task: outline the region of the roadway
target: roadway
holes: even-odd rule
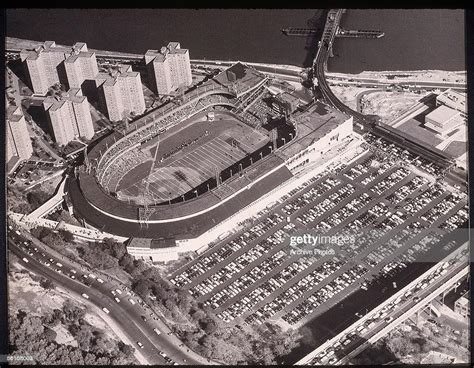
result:
[[[373,121],[367,117],[343,104],[333,93],[326,79],[327,62],[330,50],[334,41],[336,35],[339,22],[343,12],[343,9],[338,9],[335,14],[335,19],[330,20],[329,15],[327,20],[319,48],[316,56],[313,62],[313,77],[317,80],[317,84],[314,88],[315,90],[320,92],[323,100],[328,104],[333,106],[342,112],[354,117],[365,125],[369,126],[373,125]]]
[[[34,218],[29,215],[19,213],[9,212],[8,215],[13,221],[27,228],[32,228],[40,226],[46,227],[55,230],[59,228],[69,231],[77,239],[89,241],[102,241],[106,238],[111,238],[117,241],[122,242],[126,241],[128,237],[122,237],[98,230],[86,228],[66,223],[61,223],[57,221],[51,220],[45,218],[39,217]],[[49,207],[52,209],[55,207]]]
[[[449,88],[464,92],[467,88],[465,83],[448,82],[440,81],[397,80],[385,80],[366,78],[359,78],[352,75],[346,76],[335,76],[326,74],[326,78],[334,84],[361,86],[367,87],[374,86],[379,87],[398,86],[402,85],[408,87],[409,90],[432,89],[436,89]]]
[[[36,273],[53,281],[68,291],[81,296],[85,293],[90,297],[86,300],[95,305],[99,310],[99,314],[104,314],[102,307],[109,309],[108,315],[118,325],[126,336],[132,341],[135,348],[139,350],[150,363],[162,365],[169,364],[158,352],[162,351],[177,364],[194,365],[211,364],[204,358],[200,357],[183,345],[179,339],[162,323],[160,319],[140,297],[126,288],[126,286],[107,276],[102,276],[94,270],[95,278],[90,277],[92,271],[78,264],[74,264],[64,256],[59,257],[37,240],[31,237],[18,236],[14,231],[9,231],[8,245],[10,251],[19,257],[23,266]],[[120,298],[120,303],[115,301],[111,291],[119,288],[123,293],[116,296]],[[24,241],[32,243],[27,249],[23,244]],[[97,276],[105,278],[103,283],[97,281]],[[133,305],[128,299],[132,298],[137,302]],[[155,332],[154,327],[163,333],[159,335]],[[137,341],[143,343],[143,349],[138,346]],[[57,261],[61,263],[62,267],[56,266]],[[24,262],[22,258],[26,258],[29,262]],[[75,275],[71,270],[76,270]],[[74,274],[75,279],[70,278]],[[38,250],[34,250],[35,245]],[[45,263],[50,263],[49,267]]]
[[[297,362],[296,365],[333,364],[348,364],[349,359],[359,354],[364,350],[419,310],[421,310],[438,295],[453,285],[467,274],[469,266],[465,257],[463,261],[458,261],[459,257],[467,248],[465,244],[447,257],[441,262],[448,262],[448,260],[456,259],[444,276],[440,277],[422,288],[415,287],[423,280],[429,280],[435,269],[439,268],[441,263],[437,264],[417,278],[404,288],[391,297],[340,333],[323,344]],[[350,331],[354,331],[360,326],[374,320],[374,316],[382,312],[386,312],[385,318],[379,318],[361,333],[356,333],[351,342],[344,347],[336,341],[343,341]],[[411,295],[406,294],[411,290]],[[324,350],[329,354],[323,354]]]
[[[384,336],[397,327],[415,313],[421,310],[441,293],[445,290],[449,288],[468,273],[468,263],[458,262],[443,278],[417,293],[403,305],[396,308],[393,313],[389,314],[386,318],[391,318],[392,322],[388,323],[383,319],[371,329],[371,336],[366,341],[365,339],[359,340],[359,345],[355,341],[353,345],[348,345],[349,351],[344,352],[345,356],[336,363],[339,364],[348,364],[350,359],[356,356],[373,344],[379,339]],[[415,301],[415,297],[419,298],[417,302]]]
[[[323,100],[340,111],[354,117],[354,122],[372,130],[376,134],[390,140],[399,145],[419,155],[444,166],[448,166],[454,160],[441,151],[429,149],[415,140],[394,130],[390,130],[386,124],[375,122],[374,119],[353,110],[340,101],[331,90],[325,75],[327,68],[327,62],[343,11],[341,8],[337,10],[331,10],[335,17],[328,16],[322,38],[312,67],[314,80],[316,80],[316,84],[314,90],[316,94],[320,93]]]
[[[49,213],[61,203],[62,203],[64,199],[63,197],[65,193],[64,190],[67,176],[63,178],[54,195],[39,207],[33,211],[28,215],[30,218],[35,219],[42,217]]]

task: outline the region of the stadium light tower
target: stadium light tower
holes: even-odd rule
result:
[[[271,133],[273,148],[277,149],[277,143],[278,133],[276,128],[272,130]]]
[[[220,179],[219,170],[216,166],[215,168],[215,174],[216,184],[217,182],[216,186],[218,187],[220,184]]]

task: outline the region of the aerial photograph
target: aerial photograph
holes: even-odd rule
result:
[[[470,365],[471,356],[470,335],[469,212],[465,9],[19,9],[6,9],[5,62],[5,260],[7,351],[0,353],[0,364],[21,365],[131,366],[194,365]]]

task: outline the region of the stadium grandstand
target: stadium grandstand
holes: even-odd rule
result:
[[[289,88],[278,94],[278,87],[272,86],[276,81],[241,63],[236,63],[204,84],[184,94],[183,98],[152,111],[91,145],[83,164],[68,177],[68,193],[76,216],[90,226],[115,234],[134,238],[167,239],[178,248],[188,241],[202,245],[203,239],[222,223],[289,179],[299,170],[353,134],[352,118],[318,102],[303,106]],[[150,244],[144,241],[133,244]]]

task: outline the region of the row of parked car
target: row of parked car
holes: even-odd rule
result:
[[[330,195],[326,199],[321,202],[319,202],[314,206],[299,215],[296,220],[306,226],[313,222],[320,217],[333,208],[339,203],[349,196],[355,192],[354,186],[348,183],[346,184]],[[310,199],[314,201],[321,194],[318,194]]]
[[[282,316],[282,319],[290,324],[295,324],[307,316],[313,313],[317,307],[327,302],[327,301],[347,288],[356,281],[368,271],[365,267],[359,264],[359,265],[354,266],[340,275],[330,282],[313,293],[301,303],[289,312]]]
[[[463,224],[467,221],[469,217],[468,208],[467,204],[462,208],[455,214],[450,217],[444,222],[440,225],[440,228],[443,229],[453,230],[460,227]]]
[[[449,194],[427,212],[419,217],[430,225],[434,222],[438,220],[441,216],[445,215],[451,210],[460,202],[460,198],[456,198],[453,194]]]
[[[371,198],[368,194],[364,192],[357,197],[353,199],[338,210],[334,212],[328,217],[316,224],[313,228],[314,230],[328,231],[332,229],[336,226],[340,224],[370,202]]]
[[[283,207],[282,211],[288,216],[293,214],[298,211],[305,206],[313,202],[317,198],[341,183],[340,179],[336,179],[328,176],[325,180],[317,184],[303,195],[296,198],[289,202]]]
[[[264,305],[251,315],[245,319],[245,323],[263,323],[265,319],[269,318],[301,298],[303,294],[312,289],[314,285],[320,283],[335,272],[340,269],[344,263],[337,258],[337,256],[328,261],[323,263],[317,267],[307,275],[302,278],[282,293],[278,295],[270,302]]]
[[[392,204],[396,204],[404,200],[409,196],[419,189],[424,185],[428,183],[427,179],[419,176],[415,176],[415,177],[396,190],[396,191],[389,195],[387,198]]]
[[[262,261],[259,265],[255,266],[244,274],[239,277],[234,281],[218,292],[205,302],[206,305],[210,305],[212,308],[216,309],[220,307],[228,300],[243,292],[246,289],[254,285],[259,280],[281,264],[286,259],[287,255],[283,250],[279,250],[278,252]],[[249,303],[252,298],[248,296],[242,299],[243,305],[247,304],[244,300],[249,299]]]
[[[272,251],[275,247],[283,242],[287,234],[284,229],[279,229],[267,238],[262,240],[257,244],[212,274],[189,290],[192,295],[198,297],[206,294],[210,292],[233,277],[237,273],[243,270],[252,263],[261,258],[268,253]],[[272,259],[278,256],[274,253],[270,258]],[[260,269],[260,266],[255,266],[256,271]]]
[[[411,172],[405,168],[397,168],[396,170],[386,177],[380,181],[378,181],[373,185],[369,189],[378,195],[380,195],[384,192],[393,187],[406,177]]]
[[[189,265],[177,275],[169,280],[178,287],[182,287],[192,282],[194,279],[207,272],[218,264],[224,261],[233,254],[244,247],[248,246],[272,227],[278,224],[284,220],[284,218],[277,214],[273,214],[262,221],[254,225],[249,229],[241,234],[236,238],[216,249],[214,249],[206,254],[195,262]]]

